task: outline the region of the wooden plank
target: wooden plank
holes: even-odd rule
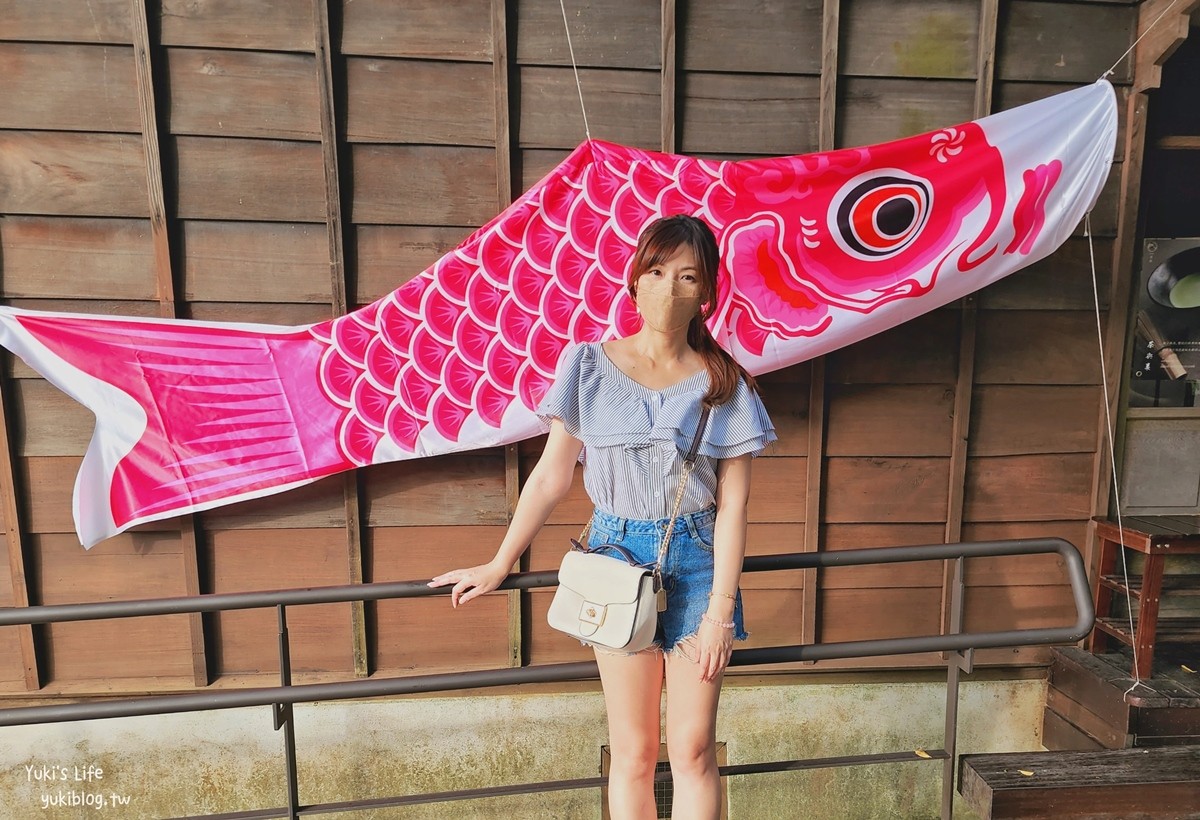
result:
[[[1090,454],[1044,454],[970,459],[967,468],[967,488],[964,518],[971,521],[1053,521],[1076,518],[1084,520],[1090,513],[1090,482],[1094,457]]]
[[[1050,385],[981,385],[976,389],[970,451],[973,456],[1015,455],[1041,453],[1091,453],[1095,451],[1097,428],[1096,409],[1102,399],[1098,386]]]
[[[1094,311],[1095,299],[1092,280],[1091,259],[1087,239],[1073,236],[1052,254],[978,292],[979,306],[986,310],[1081,310]],[[1093,237],[1101,311],[1108,311],[1112,271],[1112,252],[1114,240],[1110,238]]]
[[[1042,737],[1041,741],[1043,746],[1050,750],[1063,751],[1093,751],[1105,748],[1080,729],[1048,708],[1044,708],[1043,716]]]
[[[136,100],[129,90],[134,81],[132,49],[121,46],[106,46],[0,42],[0,75],[5,78],[5,105],[0,107],[0,128],[121,132],[134,133],[139,130]]]
[[[633,146],[656,150],[660,145],[661,82],[659,72],[610,69],[580,69],[579,77],[593,138],[608,140]],[[566,148],[575,146],[586,138],[574,72],[570,68],[523,66],[515,71],[520,97],[519,125],[520,145],[524,147]]]
[[[463,610],[452,610],[446,597],[405,601],[386,601],[368,607],[373,662],[378,670],[404,673],[503,667],[510,663],[508,636],[508,593],[498,593],[479,599]],[[457,566],[470,566],[489,561],[504,533],[504,526],[449,526],[376,527],[367,533],[366,573],[375,582],[426,579]],[[438,640],[429,640],[430,634],[437,634]]]
[[[114,43],[131,43],[129,21],[129,0],[91,0],[82,6],[77,0],[41,0],[37,2],[22,0],[0,0],[0,40]]]
[[[290,302],[327,304],[330,298],[328,244],[325,227],[310,223],[240,222],[208,220],[184,220],[180,223],[186,255],[183,261],[182,290],[188,303],[228,301],[248,303]]]
[[[345,526],[346,518],[343,495],[343,476],[330,476],[318,481],[289,490],[285,497],[271,495],[227,505],[198,514],[206,529],[216,530],[303,529],[338,528]]]
[[[12,449],[18,457],[65,456],[82,457],[90,441],[95,423],[95,417],[87,408],[41,378],[16,380],[6,386],[7,398],[6,408],[13,421]]]
[[[846,384],[941,384],[949,386],[955,382],[957,367],[956,349],[945,344],[946,338],[957,338],[960,317],[957,311],[937,310],[915,318],[901,325],[829,354],[829,378],[831,383]]]
[[[149,589],[156,595],[183,595],[184,587],[180,564],[181,546],[177,526],[175,532],[125,533],[106,540],[85,552],[73,533],[35,535],[29,539],[30,574],[38,579],[39,602],[46,605],[96,601],[134,600],[146,597]],[[52,624],[46,626],[47,677],[57,683],[86,680],[165,678],[187,686],[194,681],[189,616],[176,615]]]
[[[17,462],[16,469],[18,485],[23,487],[28,504],[24,520],[25,532],[30,534],[55,533],[74,533],[74,523],[72,517],[72,496],[75,477],[81,461],[80,457],[30,457]],[[134,530],[139,534],[158,532],[178,533],[178,523],[169,519],[141,525]]]
[[[806,450],[812,457],[806,458],[805,497],[804,521],[816,524],[805,528],[803,546],[804,553],[816,553],[820,548],[820,531],[819,523],[822,519],[822,501],[826,455],[826,428],[829,409],[826,397],[826,358],[822,356],[811,360],[808,432]],[[801,642],[814,642],[818,626],[818,602],[816,590],[825,585],[818,569],[806,569],[801,572],[801,583],[806,592],[804,599],[801,621]]]
[[[819,642],[824,643],[933,635],[940,634],[939,588],[935,586],[927,588],[843,589],[821,589],[820,596]]]
[[[824,524],[823,529],[823,544],[827,550],[837,550],[879,548],[936,544],[941,542],[942,528],[941,522],[935,523],[890,523],[886,524],[864,523]]]
[[[993,103],[995,79],[995,68],[999,6],[999,0],[982,0],[979,13],[978,44],[975,75],[976,80],[975,111],[976,118],[986,116],[993,111]]]
[[[974,100],[974,82],[961,80],[921,80],[901,78],[843,77],[841,82],[840,127],[838,147],[870,145],[935,130],[972,119]]]
[[[1189,35],[1191,23],[1189,16],[1197,7],[1197,0],[1185,0],[1181,4],[1170,0],[1152,0],[1141,4],[1138,10],[1137,28],[1138,40],[1134,56],[1135,89],[1140,92],[1160,86],[1162,66]]]
[[[324,222],[325,214],[320,145],[312,143],[265,140],[180,136],[175,139],[178,168],[177,215],[183,219],[222,219],[297,222]]]
[[[1084,83],[1092,82],[1108,70],[1114,59],[1123,53],[1132,42],[1137,18],[1137,9],[1128,6],[1037,2],[1030,0],[1011,0],[1001,21],[997,64],[999,79]],[[1120,63],[1111,79],[1118,84],[1129,83],[1131,60],[1125,57]],[[1047,37],[1046,32],[1073,32],[1071,37]]]
[[[356,223],[480,226],[495,216],[495,152],[491,149],[465,147],[368,145],[353,145],[351,170],[354,199],[350,219]]]
[[[683,68],[688,71],[740,72],[793,74],[819,74],[822,70],[822,34],[812,23],[822,17],[822,0],[799,0],[795,2],[756,4],[752,11],[740,0],[690,0],[687,5],[682,39],[685,43]]]
[[[354,240],[357,268],[355,300],[360,305],[367,304],[389,293],[433,265],[436,261],[463,241],[470,232],[468,228],[420,226],[359,225],[354,227]]]
[[[1092,385],[1100,381],[1096,357],[1095,320],[1094,314],[1082,311],[984,311],[979,318],[979,353],[976,378],[976,384],[1029,384]]]
[[[527,190],[549,173],[569,155],[570,149],[524,149],[516,152],[515,160],[518,183],[521,192]]]
[[[849,4],[845,18],[846,35],[842,55],[843,73],[847,75],[893,77],[973,79],[976,75],[979,46],[979,4],[947,0],[858,0]]]
[[[953,392],[942,385],[830,385],[827,456],[950,456],[951,413],[953,408]]]
[[[190,514],[179,517],[180,533],[180,563],[183,585],[183,594],[190,597],[198,596],[202,593],[199,564],[199,549],[196,516]],[[189,637],[191,642],[191,662],[192,682],[195,687],[204,687],[209,685],[207,650],[204,615],[200,613],[192,613],[187,616]]]
[[[998,586],[972,587],[966,596],[963,627],[965,632],[977,632],[999,630],[1015,630],[1071,626],[1076,616],[1069,585],[1055,586]]]
[[[839,64],[840,30],[840,0],[824,0],[822,11],[822,44],[821,48],[818,146],[821,151],[833,150],[837,145],[836,123]]]
[[[449,455],[383,465],[366,472],[364,478],[365,518],[370,527],[434,525],[505,524],[507,519],[502,450],[483,450],[467,455]]]
[[[56,217],[25,217],[7,214],[0,222],[0,245],[3,249],[3,293],[7,297],[62,298],[94,298],[100,294],[117,299],[153,299],[155,294],[154,258],[149,226],[144,219],[83,219]]]
[[[172,134],[305,140],[319,139],[317,94],[312,79],[314,68],[312,55],[194,48],[168,48],[165,52],[170,94],[169,128]]]
[[[413,143],[494,146],[496,109],[494,65],[479,63],[349,57],[346,61],[346,139],[351,142]]]
[[[144,157],[144,168],[146,178],[152,243],[154,250],[156,285],[156,296],[160,305],[160,316],[164,318],[176,318],[175,291],[163,183],[163,171],[159,148],[159,132],[154,90],[153,70],[150,53],[151,46],[148,28],[146,0],[138,0],[131,5],[131,20],[139,120]]]
[[[571,42],[578,65],[584,67],[658,69],[661,13],[657,4],[640,0],[609,0],[603,3],[584,3],[568,4],[567,13]],[[558,0],[522,0],[516,18],[516,63],[524,64],[571,66],[571,57],[564,27],[563,10]]]
[[[1127,748],[1133,745],[1133,736],[1117,726],[1113,726],[1059,689],[1051,686],[1047,692],[1046,708],[1054,713],[1099,743],[1102,748],[1117,749]]]
[[[769,446],[766,452],[767,456],[802,456],[807,454],[809,445],[809,415],[812,365],[808,362],[756,376],[760,394],[778,435],[778,441]]]
[[[16,471],[14,455],[15,443],[9,423],[11,409],[13,405],[10,394],[13,386],[7,376],[0,376],[0,505],[2,509],[6,558],[8,605],[15,607],[28,607],[31,602],[26,568],[27,564],[22,516],[17,501],[21,489]],[[14,660],[19,671],[17,675],[26,690],[35,690],[41,687],[41,672],[37,649],[31,625],[23,625],[5,631],[17,650]]]
[[[677,152],[677,129],[678,61],[676,45],[678,22],[677,6],[675,0],[661,0],[661,51],[661,85],[660,90],[661,112],[660,121],[661,131],[660,150],[667,153]]]
[[[974,558],[965,563],[965,577],[968,587],[981,586],[1058,585],[1068,583],[1064,561],[1056,554]],[[1030,522],[1008,522],[964,523],[962,537],[965,542],[1043,538],[1061,538],[1081,549],[1087,538],[1087,521],[1052,521]]]
[[[723,153],[779,155],[803,153],[818,150],[820,79],[816,77],[690,73],[685,73],[679,83],[681,107],[680,144],[684,153],[695,154]]]
[[[25,214],[147,217],[148,211],[141,138],[133,135],[58,132],[0,131],[0,178],[7,182],[0,190],[0,212],[7,214]]]
[[[825,521],[829,523],[887,522],[896,523],[943,522],[946,514],[946,486],[949,463],[945,458],[829,458],[827,465],[826,480],[828,489],[825,505]]]
[[[211,591],[216,593],[309,587],[347,583],[344,534],[340,529],[296,530],[208,530],[203,554]],[[302,680],[305,673],[331,671],[347,674],[353,673],[350,606],[344,603],[289,607],[288,620],[292,665],[296,677]],[[216,672],[221,675],[278,671],[277,616],[273,608],[218,613],[211,618]]]
[[[295,0],[255,0],[249,3],[238,0],[207,0],[203,3],[192,0],[162,0],[161,11],[160,38],[163,45],[273,50],[277,51],[313,51],[312,11],[308,3]]]
[[[466,60],[492,62],[492,37],[490,29],[490,0],[447,3],[440,0],[406,0],[402,4],[390,0],[356,0],[343,6],[340,52],[347,55],[364,55]],[[557,31],[561,32],[561,19]]]

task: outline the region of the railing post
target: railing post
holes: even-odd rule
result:
[[[943,776],[941,816],[943,820],[951,820],[955,789],[957,722],[960,673],[970,674],[973,668],[973,649],[947,652],[947,680],[945,722],[943,748],[947,753],[943,766]],[[953,558],[953,576],[951,582],[950,618],[948,634],[958,634],[962,632],[965,595],[964,557]]]
[[[294,716],[293,705],[289,703],[277,703],[273,705],[274,727],[276,731],[283,729],[284,739],[289,818],[293,820],[297,820],[299,807],[298,782],[295,745]],[[278,620],[280,686],[287,687],[291,685],[290,651],[285,605],[281,604],[277,606]]]

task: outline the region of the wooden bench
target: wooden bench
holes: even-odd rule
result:
[[[1121,528],[1110,520],[1096,519],[1095,524],[1099,550],[1099,565],[1094,594],[1096,620],[1088,642],[1088,649],[1097,654],[1105,653],[1109,637],[1134,647],[1136,665],[1134,671],[1139,679],[1150,679],[1155,648],[1160,633],[1159,612],[1164,586],[1165,561],[1169,555],[1200,554],[1200,520],[1196,517],[1161,517],[1124,517]],[[1131,576],[1128,586],[1121,571],[1120,552],[1122,541],[1124,546],[1145,554],[1142,576]],[[1114,591],[1136,600],[1132,634],[1128,618],[1109,617]],[[1192,620],[1174,622],[1171,638],[1183,642],[1200,641],[1200,622]],[[1200,591],[1200,579],[1195,576],[1176,576],[1171,579],[1184,593]]]
[[[1174,746],[1086,752],[1040,752],[964,755],[960,758],[959,791],[968,805],[985,820],[1015,818],[1200,818],[1200,746]]]

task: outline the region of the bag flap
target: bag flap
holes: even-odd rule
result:
[[[572,550],[564,558],[559,571],[559,583],[589,601],[606,604],[632,603],[637,600],[641,587],[641,579],[651,574],[650,570],[632,566],[621,560],[617,560],[603,555],[584,553]]]

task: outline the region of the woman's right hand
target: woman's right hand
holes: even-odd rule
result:
[[[497,567],[489,563],[465,569],[452,570],[435,577],[427,585],[431,587],[439,587],[454,584],[451,593],[452,607],[456,608],[461,604],[465,604],[476,597],[495,590],[509,573],[508,567]]]

